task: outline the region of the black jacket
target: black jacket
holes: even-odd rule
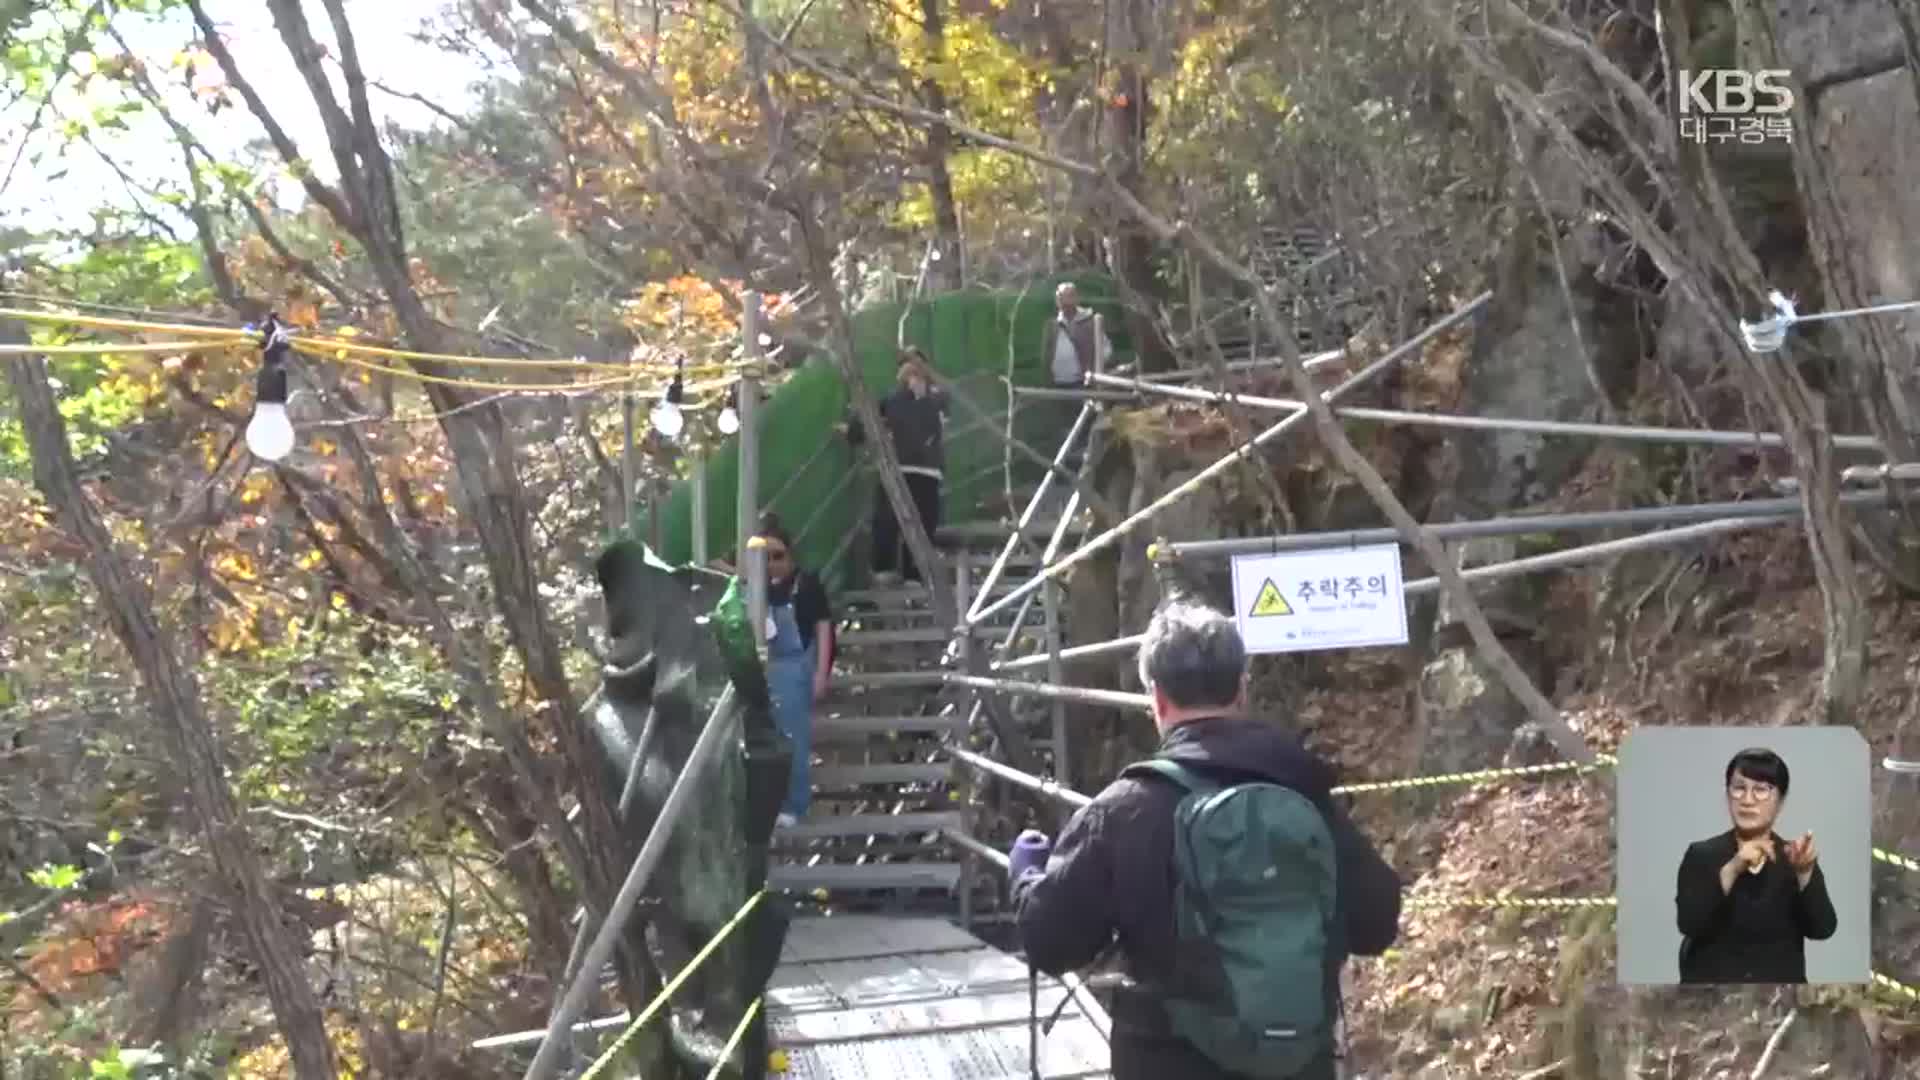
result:
[[[925,396],[916,396],[903,384],[880,403],[880,411],[893,436],[895,451],[901,465],[938,471],[944,468],[943,417],[947,407],[947,392],[940,388],[929,388]]]
[[[1172,977],[1174,961],[1174,811],[1185,792],[1161,778],[1123,777],[1113,782],[1066,824],[1044,875],[1015,886],[1019,930],[1029,961],[1051,975],[1087,966],[1117,940],[1130,979],[1141,984],[1164,984]],[[1255,719],[1226,717],[1187,722],[1166,735],[1158,753],[1227,784],[1259,779],[1284,785],[1308,797],[1326,816],[1336,846],[1339,902],[1344,912],[1347,952],[1379,956],[1397,938],[1401,882],[1330,795],[1334,771],[1283,729]],[[1156,1075],[1200,1079],[1225,1075],[1155,1027],[1151,1011],[1115,1001],[1115,1078]],[[1337,994],[1339,970],[1347,955],[1329,957],[1329,994]]]
[[[1730,892],[1722,892],[1718,874],[1739,848],[1732,830],[1689,845],[1677,873],[1676,900],[1678,930],[1684,937],[1680,962],[1681,983],[1802,983],[1806,982],[1805,939],[1826,940],[1837,931],[1837,917],[1818,863],[1803,890],[1783,857],[1769,860],[1758,874],[1740,873]],[[1775,850],[1784,852],[1785,841],[1774,835]]]

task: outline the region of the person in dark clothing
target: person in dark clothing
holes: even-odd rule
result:
[[[943,423],[948,404],[948,393],[935,385],[927,359],[918,348],[910,347],[901,353],[898,364],[898,387],[880,403],[880,413],[889,430],[903,476],[917,512],[930,539],[941,524],[944,456]],[[921,581],[920,569],[903,541],[903,531],[884,490],[875,493],[872,565],[876,581],[884,582],[898,574],[907,581]]]
[[[1736,754],[1726,766],[1724,779],[1732,830],[1688,845],[1677,874],[1676,899],[1678,929],[1683,935],[1679,975],[1683,984],[1728,983],[1806,983],[1805,940],[1828,940],[1837,930],[1837,918],[1809,831],[1789,843],[1773,831],[1788,794],[1790,774],[1785,761],[1768,749],[1748,749]]]
[[[792,742],[793,754],[789,789],[776,822],[781,827],[793,826],[806,815],[810,802],[810,749],[814,704],[827,693],[835,644],[834,617],[826,589],[815,573],[798,568],[789,536],[775,514],[766,513],[753,540],[765,554],[768,583],[767,644],[767,681],[776,726]]]
[[[1089,965],[1117,941],[1129,981],[1114,995],[1111,1075],[1118,1080],[1236,1080],[1172,1030],[1156,987],[1171,986],[1177,963],[1175,813],[1184,792],[1160,777],[1127,775],[1111,784],[1070,819],[1042,867],[1011,865],[1019,931],[1029,962],[1053,976]],[[1338,1010],[1340,972],[1348,954],[1379,955],[1397,938],[1401,882],[1330,794],[1335,771],[1282,728],[1247,715],[1246,654],[1233,620],[1204,606],[1175,602],[1156,614],[1139,649],[1140,675],[1152,695],[1155,720],[1163,740],[1157,754],[1227,784],[1262,780],[1286,787],[1309,799],[1325,820],[1333,843],[1344,948],[1324,957],[1324,989],[1331,1016]],[[1329,1080],[1336,1075],[1336,1051],[1332,1048],[1301,1078]]]

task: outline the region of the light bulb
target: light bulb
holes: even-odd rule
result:
[[[662,436],[669,439],[677,438],[684,427],[684,417],[677,405],[669,400],[663,399],[651,410],[650,417],[653,428]]]
[[[724,435],[731,435],[737,433],[740,427],[739,417],[733,406],[730,404],[725,406],[718,416],[717,421],[718,430]]]
[[[245,431],[245,441],[251,453],[269,462],[277,462],[286,458],[294,446],[295,434],[284,403],[262,401],[257,403],[252,417]]]

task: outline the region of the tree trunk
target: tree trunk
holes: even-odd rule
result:
[[[952,132],[946,124],[933,123],[928,126],[924,165],[927,171],[929,193],[934,213],[934,259],[928,268],[927,283],[931,292],[962,288],[961,260],[962,238],[948,160],[952,151]],[[945,59],[944,22],[940,0],[919,0],[929,63],[938,64]],[[921,89],[927,108],[936,114],[945,115],[949,104],[937,79],[930,74],[922,80]]]
[[[1114,0],[1108,7],[1109,55],[1116,57],[1111,85],[1101,87],[1110,140],[1106,161],[1113,181],[1145,203],[1146,199],[1146,132],[1151,119],[1149,58],[1150,46],[1145,28],[1150,24],[1149,0]],[[1130,215],[1122,214],[1114,221],[1109,239],[1108,261],[1122,291],[1127,329],[1143,371],[1170,370],[1176,366],[1170,346],[1161,335],[1154,314],[1161,292],[1153,261],[1158,247],[1152,232]]]
[[[336,1067],[319,1001],[307,978],[303,959],[289,934],[229,789],[214,733],[202,707],[196,679],[179,661],[156,618],[147,582],[135,576],[80,482],[42,357],[21,357],[6,363],[32,458],[35,484],[70,534],[85,547],[88,572],[118,636],[134,662],[176,769],[187,781],[191,802],[217,871],[257,963],[281,1033],[287,1044],[296,1076],[304,1080],[334,1080]],[[10,322],[0,338],[23,343],[28,339]]]
[[[492,585],[493,597],[537,699],[539,712],[566,757],[584,811],[585,841],[559,816],[556,800],[542,797],[538,806],[543,824],[553,832],[592,910],[602,910],[623,870],[609,863],[613,832],[611,810],[589,780],[594,767],[575,719],[577,711],[546,610],[538,594],[526,496],[517,467],[513,435],[498,403],[471,410],[469,395],[449,385],[429,383],[425,388],[451,449],[465,515],[477,533]],[[315,190],[318,180],[303,180],[339,226],[357,239],[410,347],[421,352],[445,352],[444,331],[416,290],[394,191],[392,166],[371,113],[365,76],[359,65],[356,40],[340,0],[321,2],[334,32],[338,65],[348,94],[344,109],[322,62],[324,54],[297,0],[268,0],[275,26],[323,121],[340,177],[340,191]],[[278,127],[237,70],[197,2],[192,5],[213,52],[256,116],[272,131]],[[445,365],[415,361],[414,366],[429,375],[450,375]],[[525,781],[537,787],[541,780],[517,760]],[[526,743],[521,732],[502,732],[511,743]],[[282,157],[298,148],[281,146]]]

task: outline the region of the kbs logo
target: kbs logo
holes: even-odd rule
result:
[[[1718,143],[1736,139],[1743,144],[1757,144],[1776,138],[1790,143],[1793,135],[1789,114],[1796,98],[1786,83],[1792,73],[1786,70],[1711,69],[1695,71],[1682,69],[1678,74],[1680,136],[1683,140],[1705,145],[1708,140]]]

